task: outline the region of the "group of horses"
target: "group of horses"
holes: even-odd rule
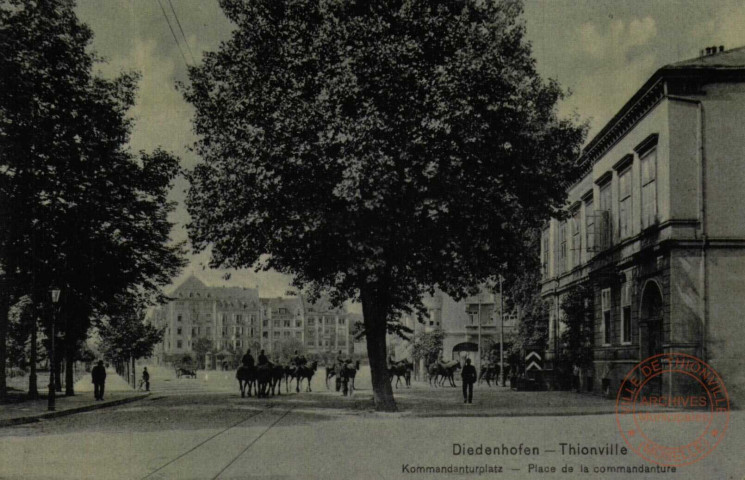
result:
[[[306,392],[312,392],[311,383],[318,367],[318,362],[314,361],[307,364],[299,365],[285,365],[271,362],[253,367],[241,366],[236,370],[236,378],[239,383],[241,397],[250,397],[254,395],[259,398],[277,395],[281,395],[281,384],[284,379],[286,392],[290,392],[290,387],[293,380],[296,384],[295,392],[300,393],[303,381],[307,381]],[[340,365],[336,364],[326,367],[325,383],[328,390],[330,378],[337,377],[337,384],[336,391],[343,390],[344,395],[350,395],[354,389],[354,380],[360,367],[360,361],[355,363],[345,362]]]
[[[252,392],[258,398],[277,395],[281,395],[281,382],[285,381],[286,392],[289,392],[292,380],[296,380],[296,392],[300,392],[302,381],[307,380],[306,392],[311,392],[311,381],[317,369],[317,362],[313,361],[308,364],[296,366],[278,364],[270,362],[266,364],[250,367],[244,365],[240,366],[236,372],[236,378],[239,383],[241,397],[252,397]]]

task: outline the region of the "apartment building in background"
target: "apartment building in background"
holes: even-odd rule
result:
[[[564,220],[553,219],[542,232],[541,253],[543,268],[542,294],[551,304],[548,372],[557,365],[562,324],[561,302],[566,293],[580,283],[588,282],[594,293],[594,366],[584,375],[593,389],[614,395],[626,373],[639,361],[656,354],[678,352],[699,356],[720,372],[734,401],[745,401],[745,338],[741,334],[745,309],[745,49],[710,48],[701,57],[660,68],[588,144],[581,157],[584,174],[568,191],[568,217]],[[685,387],[671,383],[658,387],[669,395]]]
[[[151,311],[150,320],[155,325],[165,327],[164,341],[155,347],[154,356],[160,362],[175,359],[194,352],[194,342],[201,338],[210,340],[212,347],[211,359],[219,364],[223,360],[233,360],[237,353],[250,348],[255,351],[263,349],[270,355],[277,353],[281,343],[293,343],[306,353],[337,352],[341,350],[347,355],[352,353],[353,344],[350,334],[351,325],[356,321],[361,321],[358,315],[348,312],[345,307],[332,307],[329,301],[323,297],[314,303],[301,296],[264,298],[259,297],[259,288],[225,287],[207,286],[194,275],[191,275],[170,294],[172,301]]]

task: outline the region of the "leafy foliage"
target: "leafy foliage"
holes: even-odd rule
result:
[[[192,349],[197,359],[198,368],[205,368],[205,358],[206,354],[213,351],[213,343],[210,339],[205,337],[201,337],[194,340],[192,344]]]
[[[510,347],[508,351],[509,362],[515,371],[520,371],[523,365],[523,349],[528,345],[546,348],[548,344],[549,313],[547,304],[540,295],[540,273],[537,268],[523,272],[523,274],[514,278],[510,291],[511,300],[516,304],[519,313],[518,324],[518,330],[514,338],[510,339]]]
[[[8,299],[3,296],[29,294],[35,303],[47,303],[49,286],[55,285],[63,289],[57,328],[65,340],[68,361],[89,330],[91,317],[106,314],[118,295],[148,297],[148,301],[164,300],[159,291],[183,265],[183,246],[169,243],[171,224],[167,217],[174,207],[166,198],[179,169],[178,159],[162,151],[133,155],[128,146],[132,122],[127,113],[134,104],[138,75],[128,71],[113,79],[98,78],[92,71],[97,59],[89,50],[93,32],[76,18],[73,0],[51,0],[43,1],[1,0],[0,5],[0,131],[0,213],[5,225],[0,236],[0,265],[5,282],[14,288],[0,292],[0,365],[5,359],[5,333]],[[0,393],[5,386],[0,376]]]
[[[276,360],[282,363],[286,363],[294,355],[294,351],[297,350],[300,354],[304,354],[305,350],[303,342],[294,337],[281,338],[277,343],[273,354]]]
[[[362,302],[376,402],[392,409],[392,395],[385,371],[385,324],[422,308],[422,295],[437,288],[460,299],[522,252],[524,232],[561,210],[567,184],[576,175],[575,162],[586,130],[573,120],[557,118],[556,104],[564,95],[557,84],[539,77],[523,30],[520,1],[389,0],[380,2],[297,0],[221,0],[221,7],[236,27],[230,40],[205,55],[203,64],[190,70],[190,85],[183,87],[186,99],[195,106],[194,127],[200,138],[195,148],[203,160],[189,175],[190,238],[198,251],[212,246],[212,266],[270,268],[293,275],[295,285],[315,296],[326,290],[336,304],[351,298]]]
[[[563,313],[565,328],[560,337],[561,347],[560,357],[568,372],[572,367],[586,368],[592,365],[593,359],[594,311],[594,299],[592,287],[588,282],[574,287],[563,299],[560,306]]]
[[[137,359],[147,357],[151,355],[156,344],[163,340],[165,329],[156,327],[146,321],[142,310],[129,305],[121,305],[118,312],[101,320],[98,326],[98,330],[101,341],[101,350],[106,358],[114,362],[126,362],[132,359]]]
[[[411,354],[414,361],[417,362],[421,359],[425,359],[425,364],[429,365],[439,359],[442,351],[445,332],[439,327],[429,332],[417,332],[414,336],[411,343]]]

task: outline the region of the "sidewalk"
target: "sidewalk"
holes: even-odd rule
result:
[[[0,405],[0,427],[15,425],[34,422],[47,418],[51,418],[113,406],[138,400],[147,397],[150,393],[134,391],[114,370],[107,370],[104,401],[96,401],[93,397],[93,387],[89,373],[74,384],[76,396],[68,397],[58,392],[56,399],[56,409],[53,413],[47,410],[46,390],[40,388],[40,394],[44,396],[37,400]]]

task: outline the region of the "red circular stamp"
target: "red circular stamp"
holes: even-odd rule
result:
[[[719,445],[728,427],[730,406],[727,391],[721,377],[711,366],[694,356],[681,353],[669,353],[652,356],[637,364],[625,377],[618,391],[616,407],[616,419],[619,430],[630,449],[646,460],[664,466],[682,466],[692,464],[704,458]]]

